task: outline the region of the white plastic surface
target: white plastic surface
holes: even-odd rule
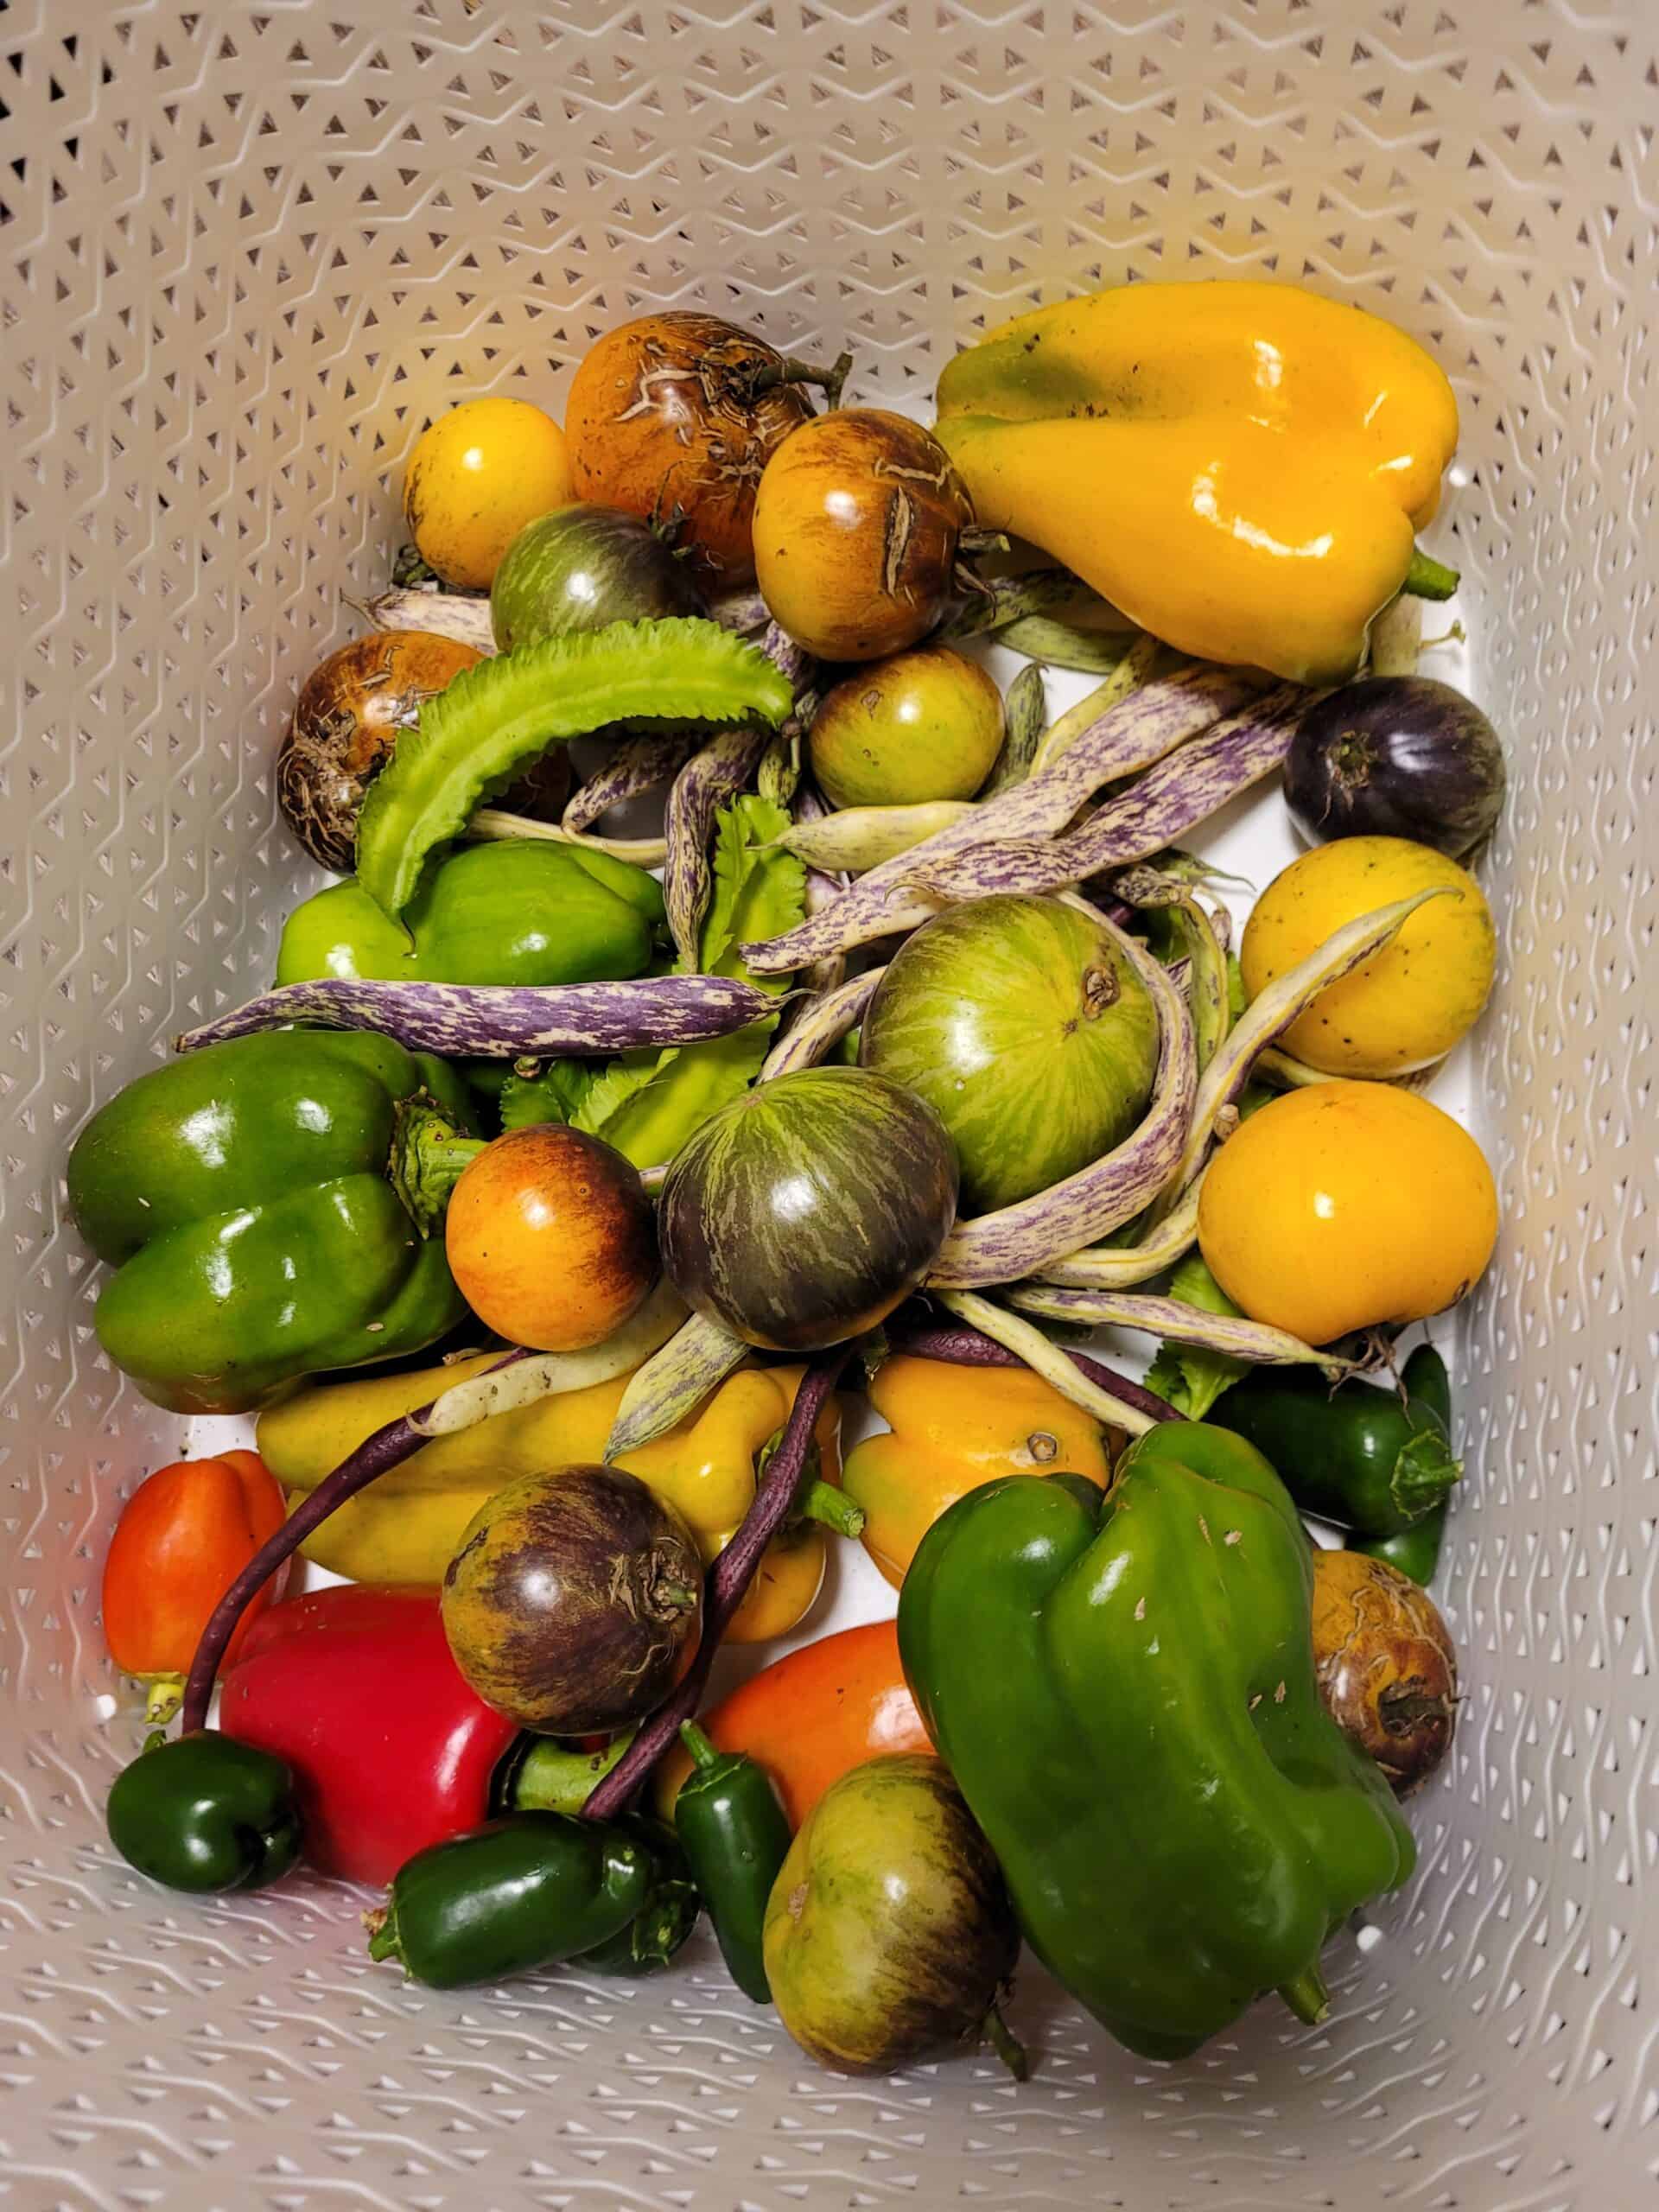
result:
[[[0,296],[5,716],[0,744],[0,1058],[5,1283],[0,1451],[10,1596],[0,1612],[0,2203],[26,2208],[568,2208],[693,2212],[922,2205],[1619,2212],[1652,2199],[1659,2154],[1655,1640],[1659,1246],[1656,1246],[1655,288],[1659,273],[1659,10],[1512,0],[16,0],[0,22]],[[115,1863],[101,1835],[101,1796],[137,1727],[96,1628],[98,1560],[124,1493],[181,1439],[95,1356],[89,1265],[60,1217],[61,1157],[78,1122],[187,1023],[266,982],[283,905],[315,880],[276,823],[269,770],[293,689],[384,570],[403,458],[429,415],[474,391],[522,392],[554,406],[590,334],[644,305],[699,302],[797,349],[855,347],[859,394],[914,403],[983,319],[1106,281],[1267,271],[1374,305],[1436,347],[1465,417],[1456,486],[1431,543],[1464,567],[1472,687],[1506,733],[1515,787],[1491,868],[1505,952],[1472,1073],[1507,1211],[1499,1260],[1465,1332],[1461,1402],[1471,1468],[1439,1585],[1464,1651],[1466,1697],[1453,1767],[1414,1807],[1424,1864],[1367,1943],[1333,1946],[1334,2018],[1310,2032],[1269,2004],[1185,2067],[1133,2062],[1032,1974],[1014,2010],[1044,2063],[1023,2088],[987,2058],[870,2084],[823,2075],[729,1986],[707,1944],[648,1991],[556,1976],[497,1995],[418,1993],[362,1955],[356,1893],[315,1883],[214,1907],[162,1896]]]

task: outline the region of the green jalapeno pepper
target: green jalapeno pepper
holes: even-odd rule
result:
[[[771,1988],[764,1963],[762,1938],[767,1901],[792,1839],[789,1822],[769,1777],[759,1764],[743,1753],[722,1754],[694,1723],[686,1722],[679,1732],[696,1764],[675,1801],[675,1825],[699,1889],[709,1908],[723,1957],[737,1986],[755,2003],[770,2002]]]
[[[629,1926],[652,1894],[658,1877],[652,1851],[623,1830],[546,1811],[512,1815],[418,1853],[397,1872],[383,1910],[369,1917],[371,1958],[397,1957],[412,1980],[443,1989],[497,1980],[569,1959],[607,1942]]]
[[[1258,1368],[1224,1395],[1209,1415],[1211,1422],[1245,1437],[1270,1460],[1300,1509],[1366,1537],[1395,1537],[1416,1528],[1443,1505],[1463,1470],[1450,1445],[1450,1389],[1444,1363],[1431,1346],[1414,1351],[1402,1374],[1402,1391],[1348,1381],[1333,1391],[1315,1372]]]
[[[264,1887],[285,1873],[299,1856],[302,1834],[293,1775],[284,1761],[217,1731],[198,1731],[168,1742],[158,1736],[118,1776],[109,1797],[106,1816],[110,1838],[123,1857],[139,1872],[174,1889],[197,1893],[217,1893]]]
[[[702,1905],[686,1856],[672,1828],[648,1815],[629,1814],[612,1824],[615,1830],[636,1842],[652,1863],[652,1881],[645,1899],[631,1921],[605,1942],[579,1955],[572,1963],[601,1973],[635,1976],[653,1972],[668,1964],[692,1934]]]

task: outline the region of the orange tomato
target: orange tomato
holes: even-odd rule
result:
[[[634,1313],[658,1279],[653,1207],[637,1170],[613,1147],[561,1123],[510,1130],[479,1153],[462,1173],[449,1199],[445,1224],[447,1256],[457,1286],[481,1321],[513,1343],[543,1351],[577,1351],[602,1342]]]
[[[105,1557],[101,1599],[104,1631],[111,1658],[124,1673],[163,1685],[188,1671],[208,1618],[233,1580],[285,1519],[285,1501],[280,1486],[255,1452],[235,1449],[215,1457],[179,1461],[156,1471],[141,1484],[122,1512]],[[285,1568],[268,1581],[246,1608],[225,1655],[232,1662],[257,1613],[280,1592]],[[162,1719],[165,1695],[152,1705],[152,1717]]]
[[[771,1771],[792,1826],[798,1827],[828,1787],[853,1768],[880,1754],[932,1751],[900,1666],[895,1622],[889,1620],[841,1631],[789,1655],[753,1677],[698,1722],[721,1750],[746,1751]],[[692,1765],[689,1757],[677,1745],[658,1766],[654,1784],[656,1804],[664,1818],[672,1818],[672,1804]]]
[[[1497,1195],[1491,1172],[1477,1142],[1442,1110],[1414,1093],[1374,1083],[1333,1081],[1287,1093],[1248,1118],[1223,1146],[1206,1172],[1200,1198],[1198,1235],[1203,1257],[1220,1285],[1247,1314],[1321,1346],[1354,1330],[1427,1318],[1460,1298],[1484,1271],[1492,1252],[1497,1228]]]

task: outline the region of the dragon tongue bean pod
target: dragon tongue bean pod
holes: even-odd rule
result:
[[[936,900],[911,888],[917,878],[947,858],[990,841],[1050,838],[1063,830],[1103,783],[1137,773],[1249,700],[1259,688],[1254,680],[1236,671],[1214,670],[1154,682],[1109,708],[1051,765],[947,826],[914,849],[869,871],[840,899],[782,938],[744,947],[745,957],[756,973],[779,972],[919,925],[935,911]]]
[[[302,1022],[327,1028],[376,1031],[413,1049],[454,1057],[616,1053],[639,1046],[677,1045],[728,1034],[776,1011],[776,995],[739,979],[705,976],[676,976],[545,988],[474,986],[324,978],[284,985],[176,1038],[175,1049],[186,1053],[223,1040]]]

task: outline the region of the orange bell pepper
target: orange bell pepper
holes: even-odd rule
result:
[[[283,1490],[256,1452],[234,1449],[215,1457],[175,1462],[154,1472],[138,1488],[122,1512],[105,1558],[101,1600],[104,1630],[110,1654],[121,1670],[149,1684],[147,1718],[158,1726],[173,1715],[202,1629],[230,1584],[286,1518]],[[278,1595],[285,1568],[264,1586],[245,1612],[226,1654],[232,1661],[257,1612]]]
[[[890,1619],[837,1632],[788,1655],[757,1674],[709,1713],[699,1717],[699,1725],[721,1751],[747,1752],[772,1774],[792,1827],[798,1827],[825,1790],[854,1766],[887,1753],[929,1752],[933,1749],[907,1688],[899,1655],[896,1624]],[[693,1765],[689,1755],[677,1745],[661,1762],[653,1784],[658,1812],[671,1820],[673,1802]]]

